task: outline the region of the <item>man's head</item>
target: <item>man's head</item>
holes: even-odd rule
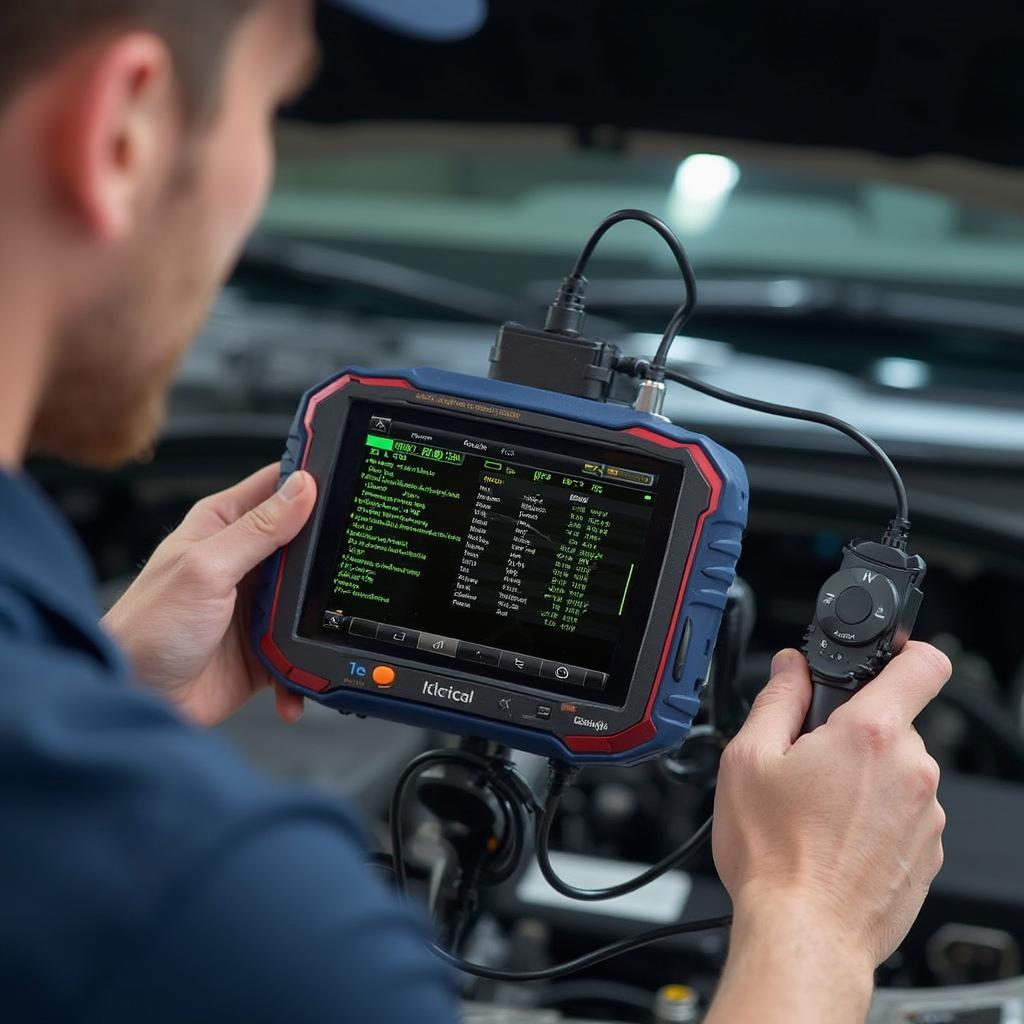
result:
[[[115,463],[149,447],[160,423],[167,384],[260,211],[271,179],[273,114],[304,85],[314,56],[310,0],[9,0],[0,4],[0,291],[13,280],[32,282],[33,299],[43,310],[47,352],[37,354],[40,391],[29,442],[35,450],[96,463]]]

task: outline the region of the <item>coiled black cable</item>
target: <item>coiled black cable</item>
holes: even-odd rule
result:
[[[432,952],[450,966],[460,971],[485,979],[506,982],[548,981],[565,977],[613,958],[675,936],[726,927],[731,923],[731,916],[721,916],[649,930],[608,945],[571,961],[534,971],[508,971],[469,962],[435,944],[430,945]],[[406,801],[411,784],[419,775],[433,767],[444,765],[456,765],[481,771],[490,783],[503,792],[499,799],[518,792],[514,786],[502,785],[503,776],[512,769],[507,762],[497,761],[479,754],[462,750],[439,750],[428,752],[414,759],[402,772],[393,793],[390,806],[390,831],[395,881],[399,892],[405,897],[407,884],[402,825]],[[512,836],[513,848],[521,852],[523,836]],[[524,813],[537,811],[537,807],[524,808]]]

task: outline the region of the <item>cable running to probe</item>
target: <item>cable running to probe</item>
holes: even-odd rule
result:
[[[430,947],[433,953],[455,969],[484,979],[511,982],[546,981],[565,977],[610,959],[675,936],[726,927],[731,923],[731,916],[720,916],[714,918],[692,921],[650,930],[608,945],[571,961],[534,971],[507,971],[469,962],[433,943]],[[405,864],[402,825],[406,801],[410,786],[417,776],[430,768],[442,765],[457,765],[482,771],[492,778],[500,778],[500,774],[495,774],[495,763],[487,758],[467,751],[439,750],[420,755],[403,770],[393,793],[390,806],[390,831],[396,887],[404,898],[407,894],[407,874]],[[513,839],[513,846],[520,850],[520,837]]]
[[[729,404],[774,416],[814,423],[836,430],[860,445],[879,465],[891,480],[896,500],[896,512],[883,538],[883,543],[905,551],[910,527],[908,495],[903,481],[892,461],[876,442],[852,424],[828,414],[756,399],[733,393],[669,368],[671,347],[694,313],[698,296],[696,276],[682,243],[669,226],[659,218],[643,210],[622,209],[606,217],[590,236],[577,259],[570,276],[563,284],[549,317],[549,329],[581,324],[585,309],[586,270],[599,243],[611,228],[622,222],[631,221],[642,223],[657,232],[668,245],[676,259],[685,287],[685,300],[670,320],[654,357],[648,361],[629,357],[619,360],[616,370],[657,382],[669,380]]]
[[[709,817],[681,846],[632,879],[604,888],[591,890],[578,888],[566,882],[558,876],[550,860],[550,834],[565,790],[578,773],[578,769],[553,762],[550,766],[551,782],[545,804],[538,821],[535,851],[538,865],[544,878],[554,890],[565,896],[579,901],[594,902],[612,899],[634,892],[670,871],[681,866],[687,859],[706,844],[712,834],[713,818]]]

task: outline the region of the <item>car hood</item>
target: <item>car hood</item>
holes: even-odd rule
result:
[[[337,9],[322,7],[317,17],[325,62],[319,80],[289,116],[317,122],[414,121],[563,125],[575,131],[583,144],[620,147],[628,130],[639,130],[805,147],[855,149],[901,157],[942,153],[1013,168],[1024,162],[1024,133],[1018,116],[1024,105],[1024,17],[1012,2],[964,4],[950,0],[864,0],[860,3],[806,0],[785,6],[705,0],[641,0],[629,4],[602,0],[492,0],[488,21],[474,37],[454,43],[426,43],[398,37]]]

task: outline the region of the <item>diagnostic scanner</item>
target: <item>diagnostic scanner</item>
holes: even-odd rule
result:
[[[723,447],[646,412],[531,387],[426,369],[390,372],[349,369],[309,391],[300,404],[282,464],[282,479],[301,467],[312,474],[320,488],[315,512],[301,536],[269,563],[254,607],[253,640],[261,659],[285,686],[328,707],[491,741],[569,763],[638,762],[680,746],[693,722],[740,551],[749,489],[741,462]]]

